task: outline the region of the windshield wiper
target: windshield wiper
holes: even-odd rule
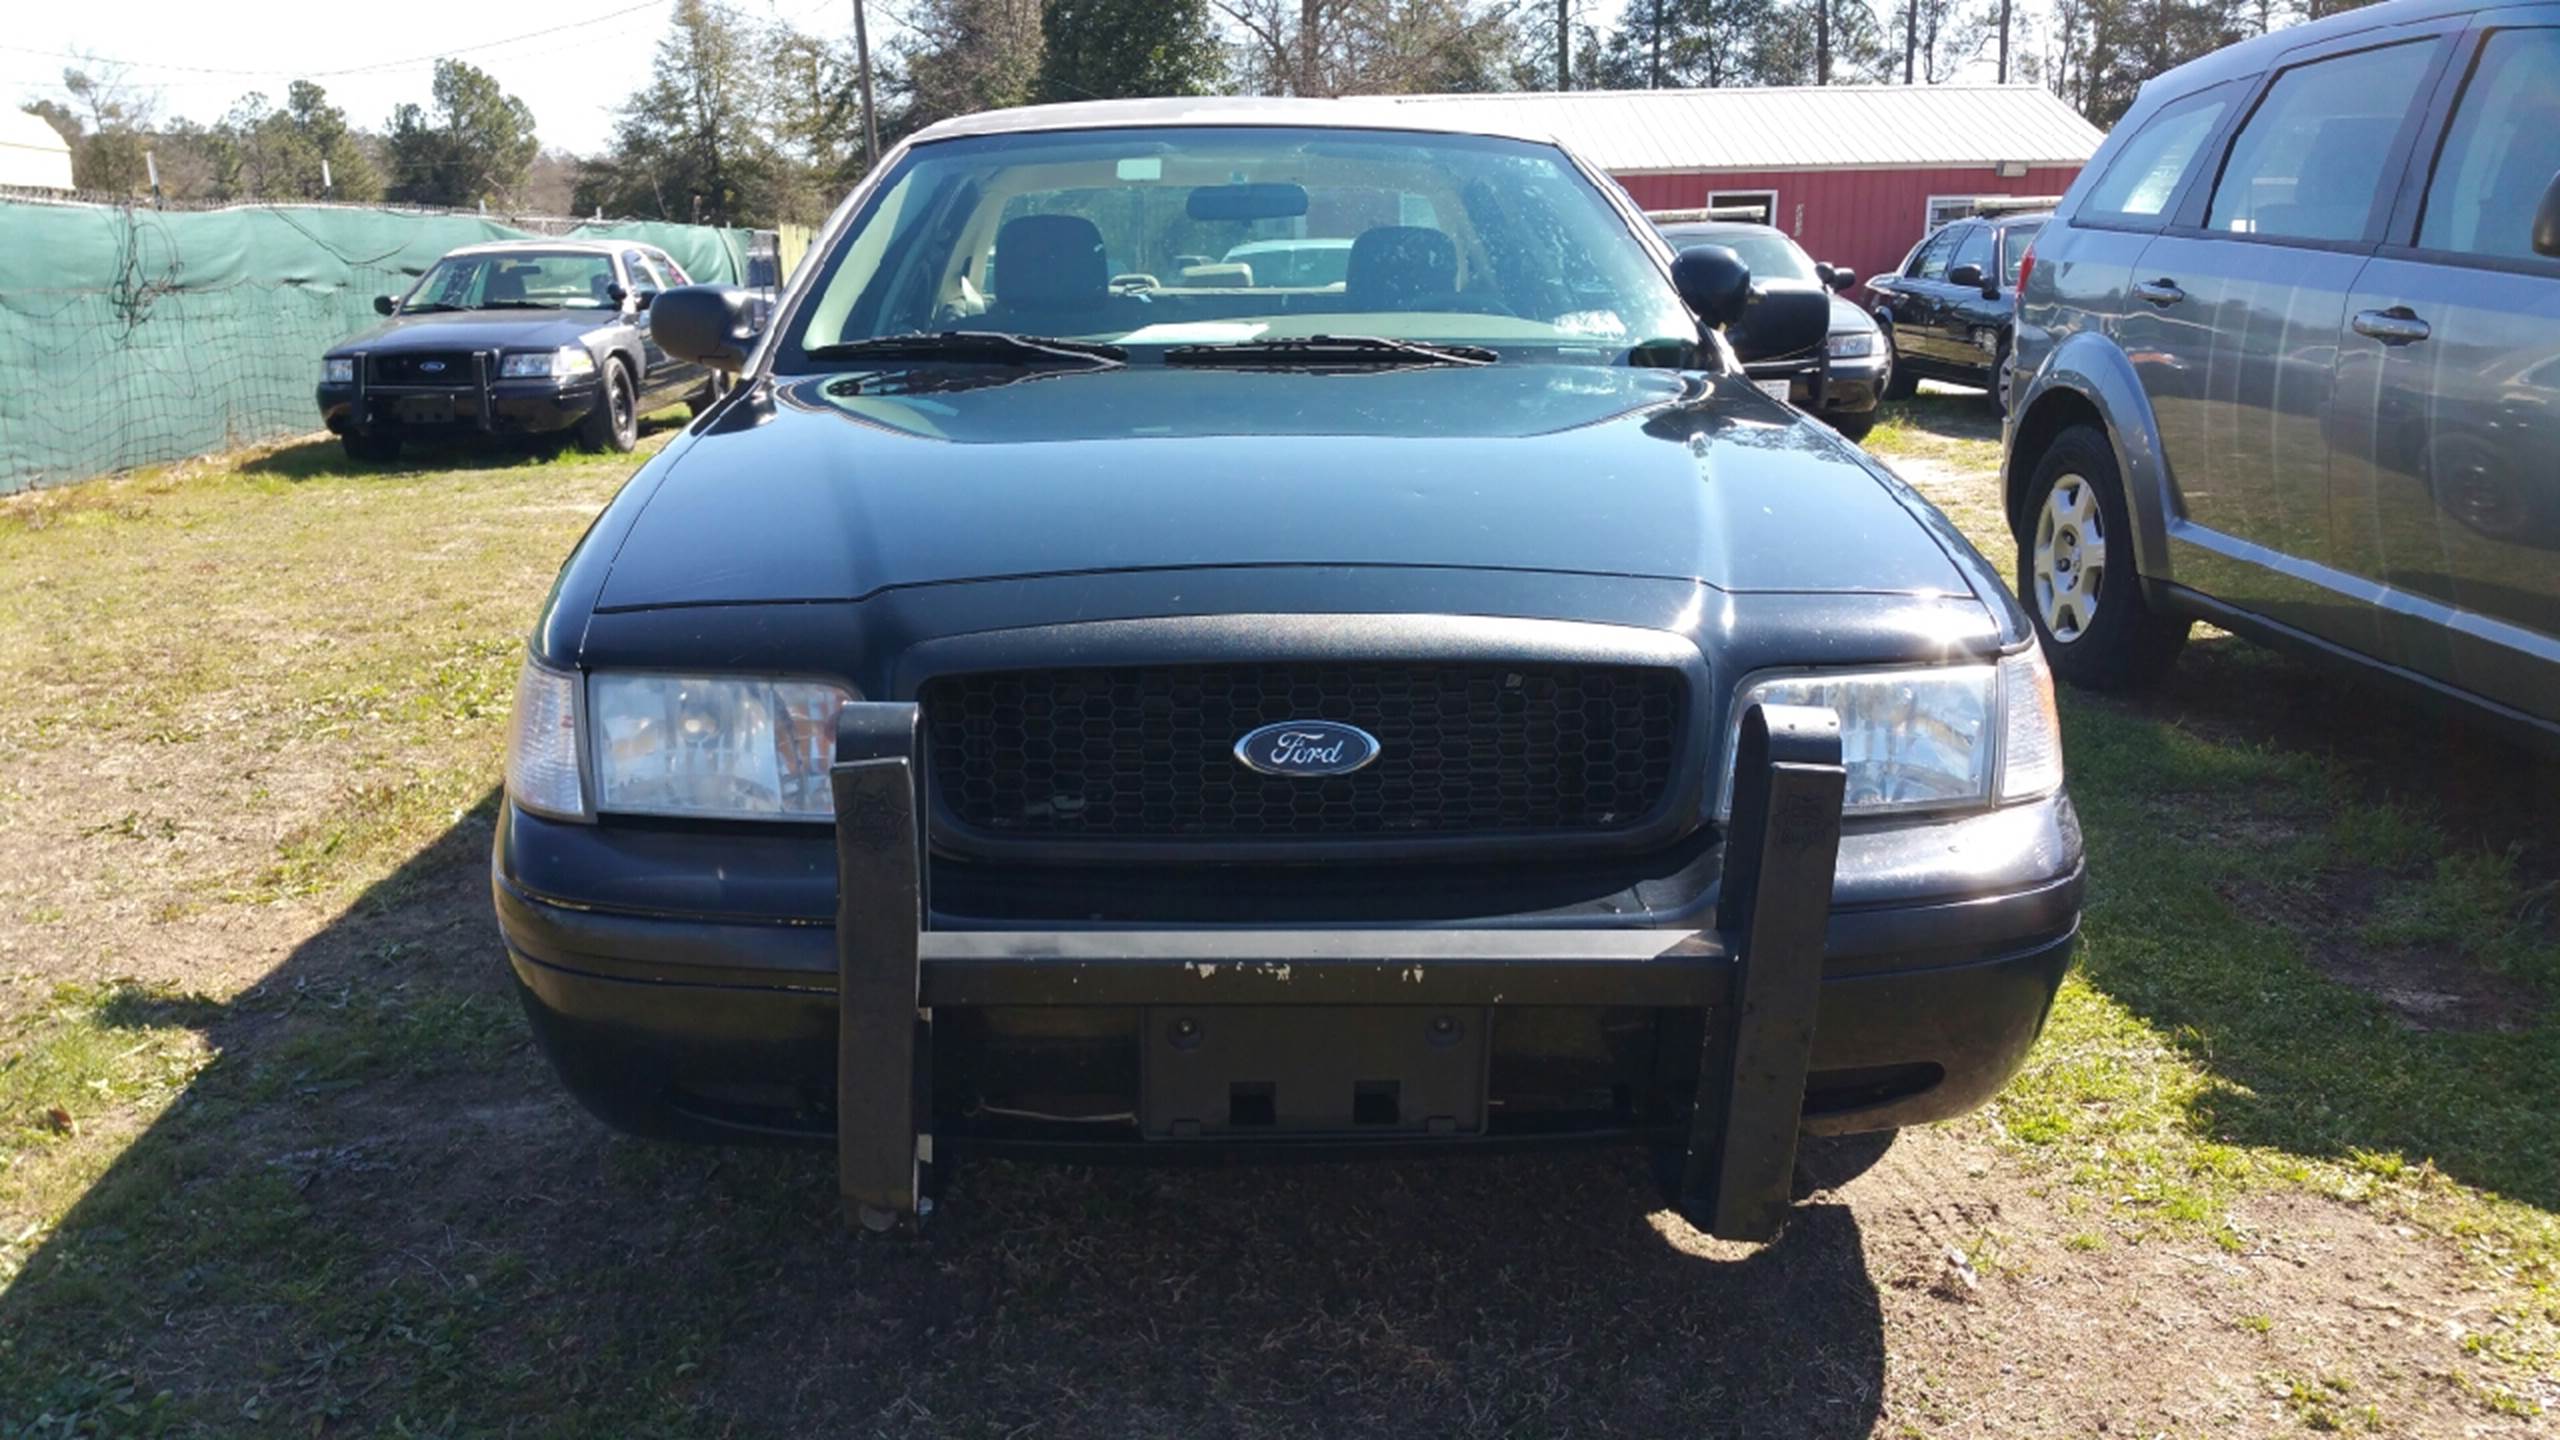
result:
[[[399,307],[396,312],[401,315],[462,310],[462,306],[445,302],[421,302]]]
[[[945,360],[966,363],[1033,365],[1068,363],[1094,368],[1111,368],[1125,361],[1127,352],[1121,347],[1105,343],[991,331],[949,331],[934,333],[919,332],[838,342],[806,348],[803,356],[814,361],[849,360]]]
[[[1482,346],[1459,344],[1435,344],[1373,336],[1318,335],[1310,337],[1178,346],[1165,351],[1164,360],[1167,365],[1269,365],[1276,362],[1321,365],[1395,364],[1417,362],[1472,366],[1497,362],[1498,352]]]
[[[562,307],[555,302],[545,302],[526,299],[484,300],[478,308],[485,309],[514,309],[518,308],[557,309]]]

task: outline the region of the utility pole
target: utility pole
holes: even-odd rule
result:
[[[2005,85],[2009,79],[2012,8],[2012,0],[2001,0],[1998,31],[1997,82]]]
[[[1556,28],[1557,90],[1568,91],[1572,88],[1570,62],[1570,20],[1571,0],[1556,0]]]
[[[879,156],[872,69],[868,50],[864,0],[852,0],[854,29],[856,44],[860,99],[863,113],[865,172],[877,165]]]

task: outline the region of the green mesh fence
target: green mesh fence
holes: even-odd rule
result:
[[[405,291],[418,273],[453,247],[536,234],[487,217],[318,206],[247,206],[200,212],[0,201],[0,495],[317,429],[318,358],[329,345],[377,323],[374,296]],[[643,240],[667,250],[698,282],[743,282],[747,232],[645,222],[579,225],[571,234]]]

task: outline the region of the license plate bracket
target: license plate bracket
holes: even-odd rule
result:
[[[457,406],[455,398],[439,395],[427,396],[402,396],[397,398],[394,408],[395,418],[404,423],[417,424],[448,424],[456,418]]]
[[[1485,1132],[1490,1013],[1485,1008],[1460,1006],[1154,1006],[1146,1012],[1141,1108],[1142,1131],[1150,1140],[1476,1135]]]
[[[1782,403],[1786,403],[1789,399],[1793,381],[1789,379],[1755,379],[1752,383],[1765,394]]]

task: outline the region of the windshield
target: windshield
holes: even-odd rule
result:
[[[609,257],[600,254],[570,251],[511,251],[500,253],[450,255],[436,262],[404,301],[401,309],[442,308],[464,309],[509,308],[526,305],[561,308],[606,309],[616,306],[607,289],[616,282]]]
[[[1553,146],[1487,138],[1381,131],[1261,127],[1166,127],[966,138],[918,147],[882,185],[833,246],[797,326],[777,349],[778,368],[795,372],[840,362],[826,348],[918,332],[978,330],[1112,342],[1146,361],[1149,347],[1251,344],[1326,335],[1493,347],[1503,359],[1687,362],[1699,333],[1660,267],[1601,193]]]
[[[1712,244],[1730,248],[1741,258],[1754,279],[1780,278],[1815,284],[1820,283],[1812,261],[1793,240],[1777,230],[1737,227],[1733,228],[1666,230],[1665,235],[1675,249]]]

